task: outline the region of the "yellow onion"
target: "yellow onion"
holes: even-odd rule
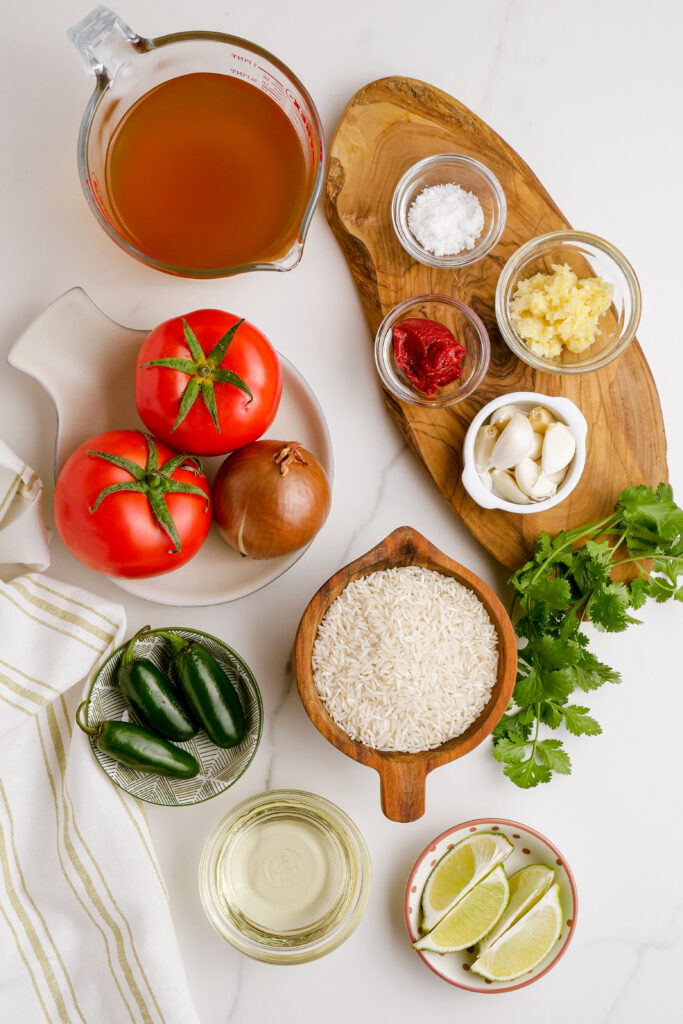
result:
[[[259,440],[230,454],[221,465],[214,484],[214,517],[224,540],[243,555],[258,559],[279,557],[295,551],[308,544],[319,531],[327,518],[330,505],[330,486],[325,472],[313,455],[299,443],[273,440]]]

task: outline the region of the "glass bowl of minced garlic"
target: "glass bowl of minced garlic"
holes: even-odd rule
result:
[[[542,371],[563,374],[577,374],[599,369],[621,355],[634,338],[641,314],[641,294],[637,278],[630,264],[619,250],[600,237],[579,231],[563,230],[538,236],[519,248],[507,262],[498,280],[495,305],[497,322],[505,342],[520,359]]]

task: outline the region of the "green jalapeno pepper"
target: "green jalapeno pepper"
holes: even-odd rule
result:
[[[191,754],[148,730],[135,724],[121,721],[106,721],[95,727],[89,727],[83,717],[83,709],[87,707],[87,699],[79,707],[76,714],[76,721],[80,728],[93,738],[98,748],[119,762],[132,768],[152,774],[183,779],[194,778],[199,772],[199,764]]]
[[[173,690],[159,669],[148,659],[135,657],[134,651],[135,643],[150,632],[150,627],[146,626],[131,639],[122,659],[117,678],[119,687],[124,696],[142,722],[159,735],[171,740],[180,741],[187,741],[196,734],[197,728],[177,694]]]
[[[244,714],[238,694],[224,670],[209,651],[202,645],[165,631],[153,631],[167,638],[173,647],[171,666],[173,677],[193,717],[204,730],[214,744],[223,748],[235,747],[243,740],[246,730]]]

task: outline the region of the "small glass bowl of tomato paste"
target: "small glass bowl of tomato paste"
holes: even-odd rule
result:
[[[405,403],[426,407],[441,408],[455,404],[474,392],[486,373],[490,358],[490,345],[487,331],[482,321],[471,308],[454,298],[437,294],[424,294],[404,300],[390,311],[379,326],[375,341],[375,363],[382,385],[395,397]],[[454,339],[449,353],[446,332]],[[394,331],[403,325],[404,329],[395,336]],[[408,335],[408,346],[401,344]]]

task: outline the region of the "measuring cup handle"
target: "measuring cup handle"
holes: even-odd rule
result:
[[[102,5],[95,8],[78,23],[68,29],[68,35],[80,53],[82,65],[86,73],[111,81],[122,64],[131,58],[131,50],[138,51],[143,48],[144,40],[139,36],[109,8]]]

